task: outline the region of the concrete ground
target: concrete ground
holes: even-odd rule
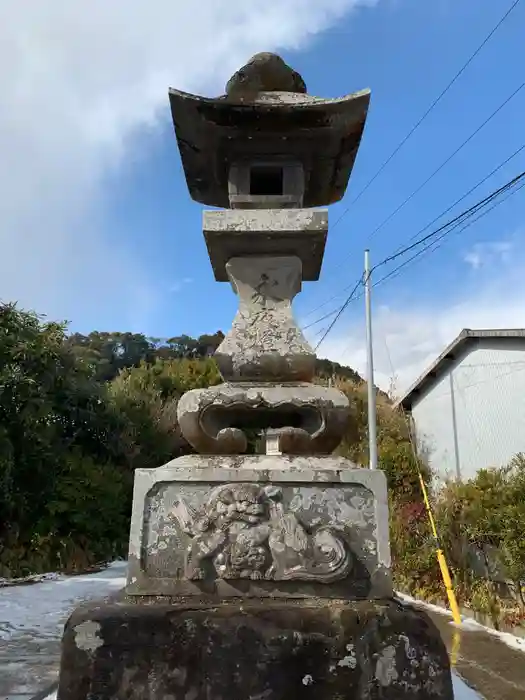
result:
[[[438,627],[450,653],[452,649],[454,634],[459,635],[457,658],[454,670],[461,677],[486,700],[525,700],[525,653],[510,647],[491,634],[481,629],[458,629],[451,622],[450,617],[426,610]]]
[[[58,677],[60,654],[60,641],[62,625],[70,611],[79,601],[114,595],[122,583],[123,569],[118,567],[103,574],[69,580],[57,586],[56,582],[21,587],[17,594],[12,588],[9,594],[6,589],[0,590],[0,700],[34,700],[47,690],[51,690]],[[452,650],[454,634],[459,634],[459,647],[454,671],[487,700],[525,700],[525,653],[515,650],[481,628],[457,630],[451,623],[450,617],[426,610],[437,625],[448,648]],[[43,599],[34,603],[36,614],[28,614],[25,624],[22,610],[31,606],[31,600]],[[17,604],[20,610],[14,616],[11,612]],[[49,600],[45,605],[41,600]],[[60,595],[63,600],[59,605]]]
[[[21,640],[15,644],[3,645],[0,649],[0,700],[31,700],[35,695],[48,688],[57,680],[60,658],[60,639],[52,641],[47,640],[43,643],[39,641]]]
[[[64,623],[72,610],[81,602],[96,599],[106,599],[113,596],[125,585],[126,562],[117,562],[105,570],[81,576],[63,577],[41,583],[0,588],[0,700],[30,700],[48,688],[57,680],[60,660],[60,642]]]

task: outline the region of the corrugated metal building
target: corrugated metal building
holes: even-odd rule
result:
[[[411,414],[413,427],[418,443],[429,452],[429,461],[437,476],[467,479],[473,477],[479,468],[505,465],[517,452],[525,452],[525,329],[501,330],[476,330],[464,329],[436,360],[417,380],[397,403]]]

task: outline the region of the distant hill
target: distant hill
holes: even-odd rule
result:
[[[354,382],[358,384],[364,381],[362,378],[354,369],[326,359],[318,358],[316,362],[316,369],[318,376],[324,379],[328,379],[333,377],[342,379],[346,379]]]
[[[77,356],[95,367],[97,378],[101,381],[109,381],[115,378],[121,370],[139,366],[142,362],[151,363],[158,359],[198,359],[212,356],[224,337],[223,331],[218,331],[213,334],[205,334],[196,338],[186,335],[176,336],[166,339],[148,337],[142,334],[126,332],[104,332],[94,331],[86,335],[75,333],[68,336],[66,341]],[[358,383],[364,381],[354,369],[326,359],[317,359],[316,366],[318,376],[323,379],[335,378],[348,380]]]

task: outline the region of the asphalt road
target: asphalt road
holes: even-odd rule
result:
[[[525,654],[521,651],[513,649],[489,633],[482,630],[459,630],[451,622],[450,617],[427,611],[438,627],[450,653],[452,649],[454,633],[459,635],[457,658],[454,669],[458,675],[462,678],[483,697],[487,700],[525,700]]]

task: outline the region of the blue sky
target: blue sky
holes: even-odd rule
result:
[[[311,94],[334,97],[368,87],[372,90],[371,110],[346,199],[329,210],[334,223],[510,5],[511,1],[477,0],[382,0],[366,2],[303,3],[305,16],[294,27],[294,15],[302,0],[289,0],[290,11],[277,32],[269,16],[260,34],[252,17],[253,35],[241,41],[228,26],[211,28],[208,41],[224,42],[224,48],[190,49],[159,56],[145,82],[129,87],[130,73],[125,68],[105,93],[103,63],[87,72],[81,98],[89,101],[93,85],[101,96],[83,138],[97,138],[93,149],[84,148],[83,157],[58,171],[63,180],[55,191],[46,192],[47,174],[39,179],[28,198],[11,198],[1,211],[14,239],[21,211],[32,201],[33,219],[21,223],[18,243],[24,238],[34,257],[13,245],[4,256],[6,287],[0,293],[55,317],[69,318],[74,330],[134,330],[163,338],[184,333],[195,335],[229,327],[237,305],[229,285],[214,282],[201,231],[201,207],[189,199],[170,119],[167,92],[169,86],[206,94],[220,94],[230,73],[258,49],[277,50],[304,78]],[[304,324],[337,307],[343,297],[308,315],[310,311],[355,281],[362,272],[363,249],[369,244],[373,263],[390,254],[524,143],[525,88],[415,197],[372,239],[370,233],[523,82],[523,71],[518,60],[525,27],[525,0],[517,8],[386,169],[330,232],[320,282],[306,284],[296,303],[296,315]],[[405,383],[465,326],[524,325],[525,295],[517,292],[525,260],[522,251],[525,189],[457,237],[452,235],[445,245],[375,291],[378,369],[385,383],[393,372]],[[352,304],[319,352],[364,369],[362,303]],[[149,17],[150,24],[133,29],[133,37],[112,60],[124,64],[125,53],[158,52],[159,26]],[[450,214],[463,209],[525,168],[525,150]],[[64,46],[62,60],[70,66],[71,80],[83,75],[86,56]],[[37,253],[46,236],[61,258],[62,272],[51,266],[42,268],[44,251]],[[185,32],[183,21],[192,20],[188,4],[185,13],[173,28],[173,41]],[[80,108],[67,85],[60,93],[71,110]],[[52,237],[65,220],[71,228],[58,241]],[[61,191],[70,204],[66,218],[60,211]],[[26,174],[34,167],[38,157],[27,155]],[[58,153],[62,136],[57,132],[52,146]],[[268,13],[284,11],[282,7],[268,3]],[[59,222],[46,233],[46,221]],[[27,144],[27,132],[20,131],[21,143]],[[76,146],[70,146],[67,157],[73,159]],[[26,115],[26,130],[35,128]],[[49,150],[48,161],[58,168]],[[65,18],[57,14],[54,27]],[[13,179],[13,167],[4,178]],[[96,3],[103,18],[103,4]]]

